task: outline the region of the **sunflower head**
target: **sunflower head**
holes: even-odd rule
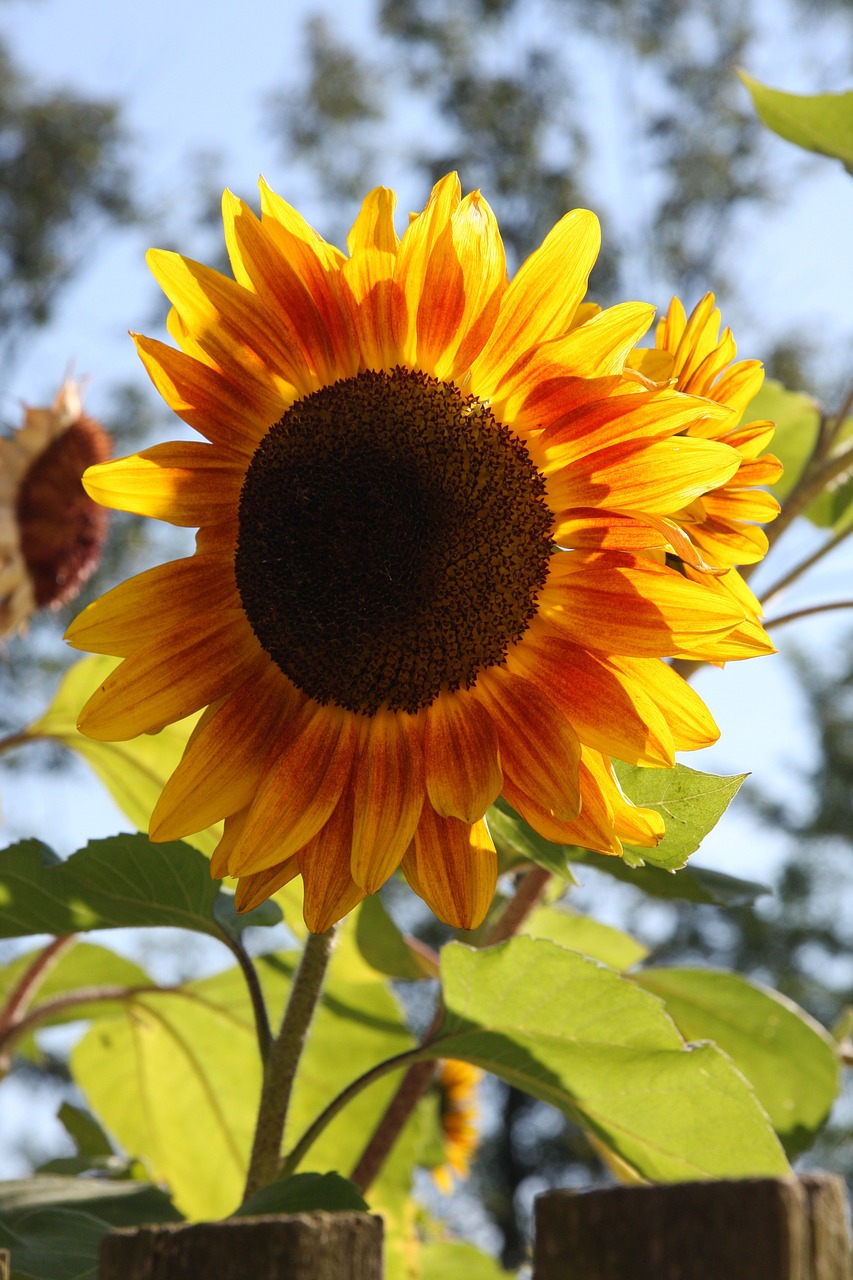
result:
[[[623,842],[652,847],[664,833],[659,814],[633,805],[618,788],[610,757],[660,768],[717,737],[708,709],[663,660],[703,647],[713,656],[746,618],[742,604],[715,596],[662,562],[675,538],[680,556],[701,559],[675,516],[732,478],[743,456],[720,437],[736,418],[728,404],[639,378],[625,363],[652,321],[652,308],[632,302],[603,311],[582,302],[599,244],[598,222],[587,210],[567,213],[510,281],[496,219],[478,191],[462,199],[456,175],[447,175],[398,239],[391,191],[368,194],[343,252],[327,243],[263,183],[259,215],[227,192],[222,206],[233,279],[176,254],[151,251],[151,267],[171,301],[170,344],[138,336],[137,347],[156,388],[202,439],[162,445],[87,472],[86,490],[101,503],[198,529],[196,554],[126,581],[84,612],[68,631],[71,644],[123,659],[82,712],[80,730],[103,740],[123,740],[205,709],[151,816],[152,839],[173,840],[225,819],[211,873],[238,878],[237,907],[246,911],[301,874],[307,924],[322,932],[398,870],[444,921],[469,930],[482,921],[493,897],[497,861],[485,814],[500,793],[544,837],[618,856]],[[742,657],[768,650],[758,632],[741,644]]]
[[[435,1183],[444,1194],[450,1194],[454,1188],[455,1181],[468,1179],[472,1161],[480,1145],[479,1122],[478,1088],[483,1075],[481,1070],[465,1062],[446,1058],[439,1063],[435,1083],[439,1099],[439,1119],[443,1149],[443,1163],[433,1168],[430,1173]]]
[[[100,561],[108,525],[108,512],[89,497],[82,485],[82,474],[91,465],[104,462],[110,455],[110,441],[100,424],[83,413],[78,383],[65,381],[51,407],[25,407],[23,424],[11,435],[0,439],[0,636],[23,629],[31,615],[39,608],[56,608],[74,598]]]

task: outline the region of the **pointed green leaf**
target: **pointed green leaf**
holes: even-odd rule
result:
[[[649,864],[671,871],[682,868],[691,854],[698,848],[703,838],[716,824],[748,775],[724,777],[700,772],[679,764],[670,769],[649,769],[617,762],[614,766],[620,782],[627,795],[638,805],[654,809],[663,816],[667,833],[654,849],[626,846],[626,860],[637,865]]]
[[[168,926],[182,928],[221,938],[222,932],[212,913],[215,902],[223,892],[219,883],[210,879],[209,862],[199,851],[182,842],[152,844],[144,834],[125,834],[92,842],[63,862],[38,841],[25,841],[0,851],[0,937],[17,937],[37,933],[60,935],[106,928],[133,926]],[[253,923],[248,914],[245,923]]]
[[[531,828],[509,805],[502,797],[498,799],[488,812],[489,829],[505,870],[509,870],[513,865],[532,861],[572,884],[576,883],[571,866],[572,859],[579,851],[572,847],[556,845],[546,840]]]
[[[371,967],[383,974],[407,981],[419,980],[435,976],[422,961],[418,960],[399,929],[388,913],[378,893],[364,898],[357,915],[356,928],[356,942],[363,957]]]
[[[66,672],[47,711],[29,726],[25,733],[32,739],[46,738],[59,742],[83,758],[107,788],[117,805],[139,831],[147,831],[151,813],[167,780],[179,763],[190,734],[201,713],[195,714],[154,734],[143,734],[126,742],[103,742],[88,738],[77,730],[77,720],[84,704],[114,669],[118,659],[97,655],[81,659]],[[188,842],[210,855],[222,833],[220,827],[214,827],[188,838]]]
[[[540,907],[533,911],[524,923],[521,933],[529,936],[547,939],[619,970],[626,970],[643,960],[649,950],[627,933],[576,912],[557,907]]]
[[[659,1000],[635,1000],[641,989],[616,973],[546,941],[521,937],[481,952],[452,943],[441,953],[447,1015],[431,1047],[432,1054],[468,1060],[564,1111],[640,1176],[654,1181],[751,1176],[785,1176],[790,1170],[769,1121],[743,1077],[714,1045],[687,1048]]]
[[[182,1216],[162,1190],[152,1185],[136,1181],[107,1181],[51,1176],[0,1181],[0,1221],[10,1222],[35,1209],[62,1207],[87,1213],[108,1223],[115,1228],[137,1225],[147,1222],[176,1222],[182,1220]]]
[[[762,988],[733,973],[703,969],[650,968],[632,976],[640,986],[659,995],[682,1034],[689,1040],[711,1039],[726,1053],[753,1086],[790,1158],[809,1147],[838,1095],[839,1063],[835,1044],[828,1033],[798,1007],[777,993]]]
[[[237,1217],[310,1212],[319,1210],[336,1211],[356,1210],[363,1211],[368,1208],[366,1201],[352,1182],[336,1173],[329,1172],[324,1174],[304,1173],[277,1180],[251,1197],[242,1204],[233,1216]]]
[[[766,127],[797,146],[841,161],[849,172],[853,172],[853,92],[829,93],[814,95],[798,95],[777,90],[763,84],[743,71],[739,71],[740,78],[751,95],[756,111]]]
[[[57,1117],[74,1143],[78,1154],[82,1156],[109,1156],[114,1153],[109,1139],[91,1113],[66,1101],[60,1106]]]

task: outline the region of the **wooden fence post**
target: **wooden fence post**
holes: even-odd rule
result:
[[[586,1192],[554,1191],[537,1197],[533,1280],[853,1280],[844,1183],[835,1175],[815,1174],[797,1178],[685,1183],[659,1186],[616,1187]]]
[[[361,1211],[304,1213],[289,1215],[235,1219],[213,1223],[167,1225],[120,1230],[105,1237],[101,1244],[99,1280],[248,1280],[382,1280],[382,1219]]]

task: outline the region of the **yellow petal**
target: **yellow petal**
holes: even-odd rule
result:
[[[237,507],[246,469],[245,461],[212,445],[195,442],[174,442],[155,446],[135,455],[90,467],[84,474],[83,483],[87,493],[102,506],[150,516],[179,526],[190,527],[221,522],[232,516]]]

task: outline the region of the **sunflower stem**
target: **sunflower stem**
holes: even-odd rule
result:
[[[287,1112],[298,1065],[319,999],[334,940],[334,928],[322,934],[309,933],[299,966],[296,972],[279,1034],[272,1042],[265,1062],[263,1082],[252,1150],[244,1195],[244,1200],[273,1181],[278,1176],[282,1141]]]
[[[508,901],[503,911],[488,931],[482,946],[492,946],[515,935],[529,915],[539,904],[552,877],[552,873],[538,865],[531,868],[517,880],[514,894]]]

